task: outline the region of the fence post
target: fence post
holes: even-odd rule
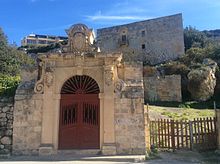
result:
[[[193,150],[193,143],[194,145],[193,141],[194,143],[193,138],[193,128],[192,123],[193,122],[189,121],[189,125],[190,139],[190,150]]]
[[[171,140],[172,144],[171,142],[172,146],[173,152],[175,151],[175,132],[174,127],[175,129],[174,124],[174,120],[171,120]]]
[[[153,131],[154,131],[154,129],[150,129],[150,124],[151,124],[149,116],[149,106],[147,103],[147,111],[146,109],[144,113],[145,119],[145,140],[146,148],[147,152],[146,153],[150,151],[151,143],[150,144],[151,136],[156,137],[153,135],[155,135]]]

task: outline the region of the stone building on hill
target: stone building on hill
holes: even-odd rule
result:
[[[97,39],[98,45],[102,51],[108,52],[121,51],[124,55],[125,60],[136,60],[143,61],[147,64],[156,64],[164,62],[169,60],[173,60],[184,54],[184,43],[183,32],[182,15],[180,14],[173,15],[154,19],[152,19],[138,22],[106,28],[98,29],[97,32]]]

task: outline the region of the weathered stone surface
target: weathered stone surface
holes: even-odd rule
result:
[[[31,65],[26,65],[28,66],[23,67],[21,73],[21,78],[23,82],[26,81],[26,82],[34,80],[37,80],[38,71],[37,66],[33,65],[29,66]]]
[[[187,76],[189,81],[188,84],[188,89],[191,94],[191,96],[194,100],[201,101],[205,101],[209,99],[214,93],[214,91],[216,84],[216,79],[215,74],[217,63],[214,62],[214,61],[207,59],[205,59],[202,66],[199,68],[191,70]]]
[[[54,154],[54,151],[52,146],[41,146],[39,149],[39,155],[41,156],[45,156]]]
[[[12,136],[13,132],[12,129],[10,129],[5,132],[6,136]]]
[[[5,118],[6,117],[6,113],[0,113],[0,118]]]
[[[142,72],[142,66],[135,65],[131,65],[127,66],[126,64],[120,68],[121,75],[119,76],[124,78],[122,79],[126,84],[121,96],[120,99],[115,99],[115,128],[116,146],[117,154],[145,154],[145,147],[144,116],[144,106],[143,101],[144,103],[143,96],[144,92],[143,91],[143,76],[141,76]],[[118,93],[116,97],[118,98]]]
[[[9,137],[5,137],[7,136],[4,137],[0,140],[2,144],[7,145],[11,144],[11,138]]]
[[[33,93],[29,91],[29,85],[26,86],[27,88],[27,91],[22,83],[27,83],[23,81],[21,84],[22,88],[22,92],[18,89],[16,93],[16,96],[14,108],[14,113],[13,134],[13,154],[19,155],[20,154],[27,155],[31,155],[38,154],[38,150],[41,142],[41,127],[42,117],[42,101],[35,98],[38,98],[33,96],[32,97]]]
[[[0,149],[4,149],[4,145],[0,145]]]
[[[4,113],[10,110],[10,107],[8,106],[4,106],[6,107],[2,108],[2,112]]]
[[[143,90],[143,86],[137,86],[133,87],[126,87],[126,89],[124,92],[123,90],[122,97],[129,98],[138,98],[142,97],[143,99],[144,95]]]
[[[181,90],[181,76],[179,75],[169,75],[171,76],[167,76],[161,77],[163,76],[144,77],[144,97],[146,102],[151,101],[176,101],[180,102],[182,101]]]
[[[108,145],[103,145],[102,152],[103,155],[113,155],[117,154],[116,146],[114,145],[110,145],[112,144]]]

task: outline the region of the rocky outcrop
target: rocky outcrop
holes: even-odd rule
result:
[[[200,101],[204,101],[208,100],[211,96],[213,96],[216,83],[215,70],[216,72],[217,63],[210,59],[204,59],[203,64],[201,67],[194,69],[191,70],[187,76],[188,76],[188,89],[191,94],[191,97],[195,100]]]
[[[13,127],[13,102],[11,100],[4,98],[6,99],[0,99],[0,157],[4,156],[8,156],[11,152],[12,148],[12,136],[13,130],[12,125]]]

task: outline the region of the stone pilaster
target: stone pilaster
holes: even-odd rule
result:
[[[108,66],[105,67],[104,74],[104,84],[105,82],[104,89],[104,100],[103,98],[104,104],[104,138],[102,148],[102,154],[107,155],[112,155],[116,154],[115,137],[114,117],[114,83],[113,66],[108,65]]]

